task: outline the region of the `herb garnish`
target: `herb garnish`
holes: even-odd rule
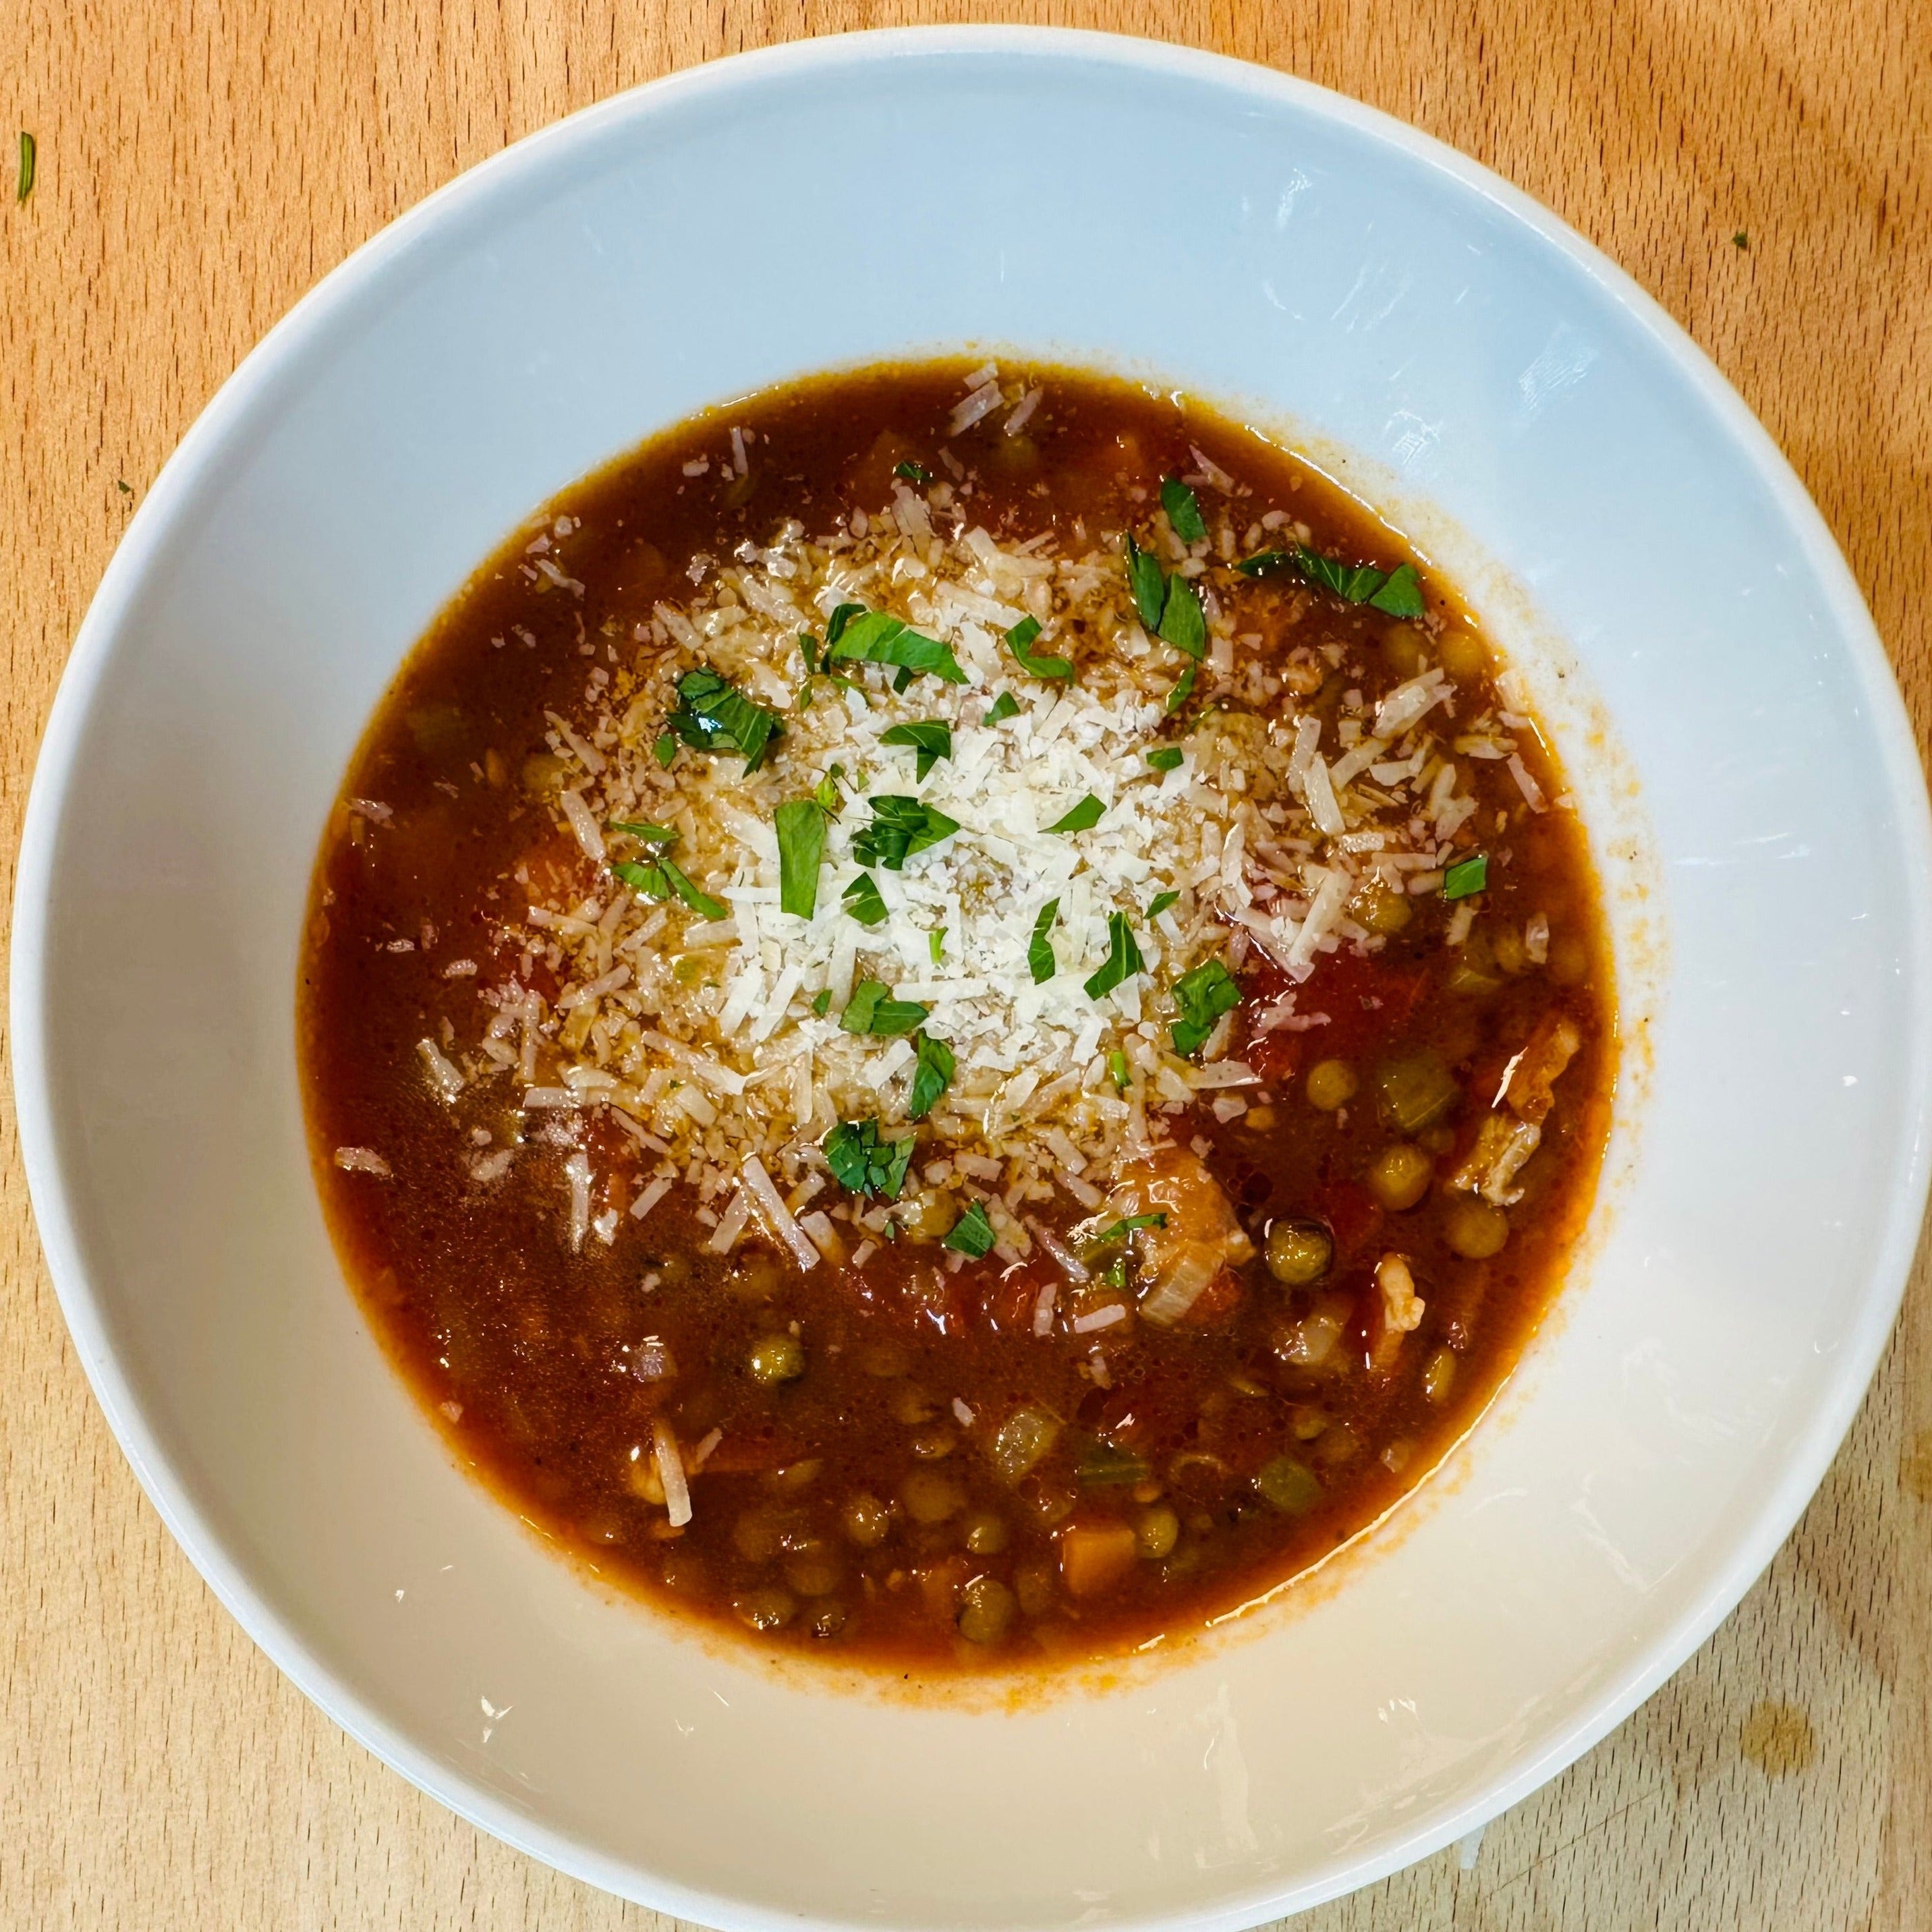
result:
[[[821,989],[813,998],[811,1003],[811,1010],[816,1016],[824,1017],[828,1012],[832,997],[832,988],[828,986]]]
[[[996,1237],[982,1203],[976,1200],[971,1202],[942,1241],[942,1246],[976,1259],[982,1258],[994,1246]]]
[[[984,722],[989,724],[1000,722],[1018,714],[1021,706],[1010,692],[1002,692],[997,697],[986,715]]]
[[[730,908],[702,891],[668,856],[660,854],[649,865],[622,860],[612,862],[611,871],[625,884],[654,898],[667,901],[674,896],[707,920],[722,920],[730,916]]]
[[[1096,1250],[1122,1240],[1135,1232],[1148,1228],[1165,1228],[1167,1224],[1166,1213],[1159,1211],[1126,1216],[1094,1233],[1082,1238],[1080,1244],[1083,1250]]]
[[[726,680],[706,668],[687,672],[678,682],[679,705],[666,718],[667,730],[697,750],[713,754],[736,751],[745,757],[744,775],[749,776],[759,768],[773,738],[784,730],[776,714],[744,697]],[[661,739],[658,752],[660,763],[666,763]]]
[[[1366,603],[1388,615],[1407,620],[1424,616],[1426,608],[1414,566],[1404,562],[1388,574],[1370,565],[1351,565],[1298,544],[1292,550],[1275,549],[1259,553],[1234,565],[1238,572],[1256,578],[1290,570],[1351,604]]]
[[[1164,772],[1177,769],[1182,762],[1184,753],[1179,746],[1164,746],[1150,750],[1147,754],[1147,761],[1152,769]]]
[[[1108,1055],[1108,1065],[1109,1074],[1118,1090],[1124,1093],[1132,1084],[1132,1073],[1126,1052],[1116,1049]]]
[[[1170,477],[1162,479],[1160,491],[1161,503],[1177,536],[1184,543],[1190,544],[1206,540],[1208,534],[1195,491],[1187,484],[1177,478]]]
[[[1184,706],[1192,694],[1198,671],[1198,664],[1190,663],[1171,690],[1164,706],[1164,715],[1171,716]]]
[[[929,674],[958,685],[968,681],[949,646],[912,632],[902,620],[884,612],[863,610],[862,607],[842,605],[834,613],[824,662],[829,667],[833,662],[866,662],[897,667],[903,673],[900,688],[912,674]],[[840,616],[857,608],[860,614],[840,624]]]
[[[910,796],[888,794],[871,798],[873,821],[854,835],[853,854],[862,866],[883,865],[887,870],[901,870],[908,856],[938,844],[960,830],[958,822]]]
[[[1186,656],[1198,659],[1204,657],[1207,638],[1206,620],[1198,592],[1188,580],[1176,576],[1168,578],[1166,597],[1158,631],[1159,637]]]
[[[1151,922],[1179,902],[1180,892],[1170,890],[1159,893],[1149,904],[1146,916]]]
[[[916,486],[922,487],[932,482],[932,473],[915,460],[907,459],[895,465],[894,473],[904,480]]]
[[[1040,985],[1052,980],[1057,972],[1057,962],[1048,938],[1058,914],[1060,900],[1057,898],[1044,904],[1036,918],[1029,941],[1028,954],[1029,967],[1034,982]]]
[[[1184,1058],[1191,1056],[1204,1046],[1222,1016],[1233,1010],[1240,1002],[1240,988],[1222,961],[1213,958],[1193,968],[1174,982],[1172,992],[1183,1016],[1171,1028],[1174,1050]]]
[[[1089,794],[1084,796],[1060,820],[1043,829],[1047,834],[1069,834],[1083,832],[1096,825],[1106,808],[1098,796]]]
[[[836,819],[842,814],[843,802],[838,787],[844,774],[842,764],[834,762],[813,791],[813,800],[829,818]]]
[[[1167,580],[1156,558],[1140,549],[1130,533],[1124,538],[1128,579],[1136,611],[1144,628],[1151,634],[1158,632],[1167,595]]]
[[[612,821],[608,827],[609,830],[628,836],[647,845],[667,847],[678,842],[680,836],[676,830],[650,822],[626,821]]]
[[[1136,1454],[1094,1437],[1082,1444],[1076,1456],[1074,1472],[1077,1481],[1084,1486],[1117,1486],[1140,1483],[1148,1478],[1150,1467],[1145,1460]]]
[[[842,1030],[851,1034],[890,1037],[910,1034],[922,1025],[930,1009],[917,1002],[894,1000],[884,982],[868,979],[860,981],[854,988],[839,1020]]]
[[[16,181],[16,203],[23,203],[28,198],[34,187],[37,169],[37,142],[32,134],[23,130],[20,132],[18,169]]]
[[[1070,660],[1060,656],[1032,653],[1029,647],[1041,632],[1042,626],[1037,620],[1030,616],[1006,632],[1006,640],[1022,669],[1033,676],[1047,680],[1069,680],[1076,676],[1076,668]]]
[[[943,926],[929,931],[928,936],[929,957],[933,965],[937,966],[941,963],[944,940],[947,928]]]
[[[942,720],[902,723],[892,726],[881,734],[880,742],[887,746],[914,748],[916,754],[916,782],[923,782],[936,761],[952,757],[952,746],[951,727]]]
[[[788,801],[777,808],[774,819],[778,849],[781,909],[783,912],[808,920],[814,915],[828,821],[827,811],[815,796]]]
[[[661,767],[668,769],[676,757],[678,747],[677,738],[672,732],[664,731],[656,739],[653,748],[655,758]]]
[[[1108,916],[1109,948],[1108,956],[1096,971],[1084,982],[1084,990],[1090,999],[1102,998],[1143,970],[1145,962],[1132,934],[1126,915],[1116,910]]]
[[[862,871],[842,890],[842,901],[849,914],[860,923],[870,928],[884,922],[890,915],[877,884],[869,872]]]
[[[908,1104],[908,1118],[915,1121],[927,1118],[953,1078],[956,1065],[955,1055],[946,1042],[933,1038],[921,1030],[916,1036],[916,1060]]]
[[[1455,901],[1469,897],[1486,890],[1487,854],[1479,852],[1449,866],[1444,874],[1441,894],[1445,901]]]
[[[909,1136],[896,1141],[883,1140],[876,1118],[862,1121],[840,1121],[829,1131],[822,1144],[829,1167],[840,1184],[854,1194],[896,1199],[902,1187],[915,1144],[915,1136]]]

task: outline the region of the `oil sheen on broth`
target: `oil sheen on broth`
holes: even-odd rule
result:
[[[1316,1563],[1383,1514],[1480,1413],[1546,1308],[1594,1188],[1614,1066],[1611,994],[1592,872],[1558,770],[1471,614],[1378,523],[1288,453],[1198,406],[1090,375],[960,363],[886,368],[788,386],[683,426],[563,494],[480,570],[407,662],[358,752],[319,856],[299,986],[304,1088],[324,1201],[350,1275],[392,1356],[470,1465],[602,1575],[766,1647],[924,1670],[1038,1666],[1193,1630]]]

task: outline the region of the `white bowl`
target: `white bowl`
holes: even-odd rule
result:
[[[1850,577],[1794,476],[1714,370],[1632,284],[1541,210],[1471,163],[1354,104],[1262,70],[1127,40],[994,28],[809,42],[674,76],[530,140],[433,197],[327,278],[226,385],[155,484],[106,575],[64,680],[35,782],[20,874],[13,982],[14,1078],[34,1203],[78,1352],[140,1479],[196,1564],[267,1652],[339,1722],[427,1790],[542,1858],[665,1910],[731,1926],[1245,1924],[1313,1902],[1463,1834],[1575,1756],[1668,1675],[1738,1598],[1791,1525],[1848,1424],[1894,1315],[1925,1189],[1928,828],[1918,764],[1886,665]],[[298,933],[317,836],[352,745],[398,660],[472,566],[546,494],[698,406],[821,366],[970,341],[1150,370],[1287,426],[1471,588],[1536,680],[1605,861],[1630,1039],[1609,1183],[1577,1276],[1496,1414],[1366,1552],[1210,1643],[1012,1710],[864,1696],[766,1672],[588,1586],[453,1467],[388,1367],[340,1280],[308,1171],[292,1043]]]

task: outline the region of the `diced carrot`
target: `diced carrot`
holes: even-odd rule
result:
[[[1108,1588],[1130,1568],[1136,1559],[1137,1544],[1132,1526],[1122,1522],[1071,1525],[1059,1534],[1059,1556],[1062,1580],[1070,1594],[1077,1598],[1094,1596]]]

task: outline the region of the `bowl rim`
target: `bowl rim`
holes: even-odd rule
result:
[[[1634,280],[1554,214],[1492,171],[1403,121],[1315,83],[1263,65],[1166,41],[1087,30],[1011,25],[910,26],[811,38],[739,53],[665,75],[590,105],[523,137],[444,184],[359,245],[299,298],[221,384],[158,472],[109,562],[75,638],[47,719],[23,819],[10,941],[10,1054],[22,1160],[49,1274],[88,1384],[142,1490],[194,1568],[253,1641],[323,1714],[418,1789],[494,1837],[562,1872],[656,1910],[713,1926],[842,1932],[844,1922],[780,1912],[650,1873],[538,1821],[435,1756],[344,1683],[256,1586],[172,1467],[107,1337],[62,1172],[61,1109],[50,1083],[43,1023],[47,986],[45,951],[61,827],[86,725],[135,596],[200,481],[224,460],[232,438],[293,361],[431,232],[506,191],[554,153],[612,128],[782,76],[920,56],[998,56],[1178,76],[1341,125],[1472,190],[1564,258],[1633,322],[1712,411],[1790,524],[1849,657],[1878,747],[1910,894],[1904,917],[1911,959],[1932,963],[1932,821],[1916,739],[1876,626],[1834,537],[1787,459],[1714,363]],[[1852,1424],[1889,1337],[1922,1233],[1932,1144],[1932,974],[1909,976],[1916,1008],[1908,1046],[1910,1136],[1864,1287],[1865,1312],[1814,1414],[1783,1447],[1781,1474],[1699,1594],[1598,1694],[1589,1708],[1472,1798],[1421,1818],[1375,1856],[1355,1861],[1346,1853],[1287,1885],[1259,1886],[1196,1910],[1121,1919],[1121,1927],[1249,1926],[1372,1883],[1476,1831],[1582,1756],[1679,1669],[1742,1598],[1796,1524]]]

